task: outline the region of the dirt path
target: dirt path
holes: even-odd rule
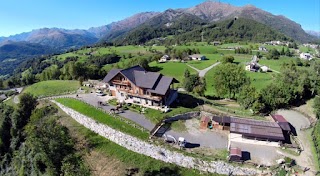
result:
[[[315,166],[314,158],[311,149],[312,142],[310,141],[310,137],[307,131],[304,131],[300,129],[310,125],[310,122],[307,117],[306,117],[302,114],[296,111],[292,110],[280,110],[276,112],[278,113],[277,114],[283,115],[287,121],[291,123],[291,124],[295,129],[296,130],[298,139],[301,141],[304,150],[301,152],[300,156],[292,156],[296,161],[298,165],[302,166],[303,167],[307,167],[311,169],[312,171],[316,171]]]
[[[202,70],[200,70],[188,64],[186,65],[193,69],[197,71],[199,75],[199,77],[204,77],[206,73],[214,67],[220,64],[220,62],[218,62]]]

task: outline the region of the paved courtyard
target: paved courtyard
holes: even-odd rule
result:
[[[276,160],[282,157],[281,156],[281,155],[276,151],[280,149],[278,147],[274,147],[261,145],[256,145],[243,143],[237,142],[231,142],[231,146],[234,147],[239,147],[247,156],[248,152],[250,154],[250,158],[246,158],[246,159],[250,159],[252,162],[264,165],[269,166],[276,164]]]

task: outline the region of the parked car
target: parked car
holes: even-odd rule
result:
[[[100,91],[102,90],[97,90],[96,93],[97,96],[104,96],[105,95],[104,92]]]

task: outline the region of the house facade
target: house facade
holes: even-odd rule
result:
[[[197,60],[202,61],[200,60],[205,60],[205,56],[204,55],[196,54],[192,54],[194,55],[190,55],[189,58],[192,60]]]
[[[164,63],[168,61],[169,59],[170,61],[170,56],[166,55],[162,56],[159,60],[159,63]]]
[[[301,59],[307,60],[311,60],[312,58],[311,54],[309,53],[301,53],[300,56]]]
[[[112,69],[106,76],[103,80],[108,86],[111,94],[120,101],[124,101],[126,102],[131,101],[138,104],[154,106],[168,106],[176,99],[178,95],[177,90],[174,90],[174,83],[180,83],[174,78],[165,76],[159,73],[155,72],[148,72],[143,68],[139,66],[135,66],[127,69]]]

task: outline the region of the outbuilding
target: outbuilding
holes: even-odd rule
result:
[[[229,161],[235,161],[237,162],[242,161],[242,152],[240,148],[235,147],[231,147],[229,151],[229,158],[228,156]]]
[[[204,55],[196,54],[192,54],[194,55],[190,55],[189,58],[192,60],[200,60],[198,61],[202,60],[205,60],[205,56]]]
[[[289,133],[291,132],[291,128],[289,122],[281,115],[271,115],[271,116],[274,120],[281,128],[285,133]]]

